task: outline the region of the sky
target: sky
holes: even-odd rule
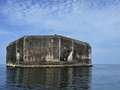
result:
[[[56,34],[65,36],[90,43],[92,47],[92,63],[95,64],[120,64],[120,12],[120,0],[0,0],[0,64],[5,64],[6,62],[6,48],[9,44],[11,42],[25,35],[52,35]]]

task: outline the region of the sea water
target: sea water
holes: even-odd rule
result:
[[[0,90],[119,90],[120,88],[120,65],[93,65],[93,67],[77,67],[53,68],[15,68],[9,67],[9,68],[4,65],[0,65]]]

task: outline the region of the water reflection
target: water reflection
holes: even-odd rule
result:
[[[26,89],[37,89],[41,90],[45,89],[54,90],[78,90],[82,89],[89,90],[91,89],[91,67],[78,67],[74,68],[7,68],[6,81],[6,87],[9,87],[11,89],[15,89],[19,90]]]

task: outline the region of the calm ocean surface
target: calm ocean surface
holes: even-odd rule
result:
[[[65,68],[6,68],[6,66],[4,65],[0,65],[0,90],[120,90],[120,65],[95,65],[92,67],[83,67]]]

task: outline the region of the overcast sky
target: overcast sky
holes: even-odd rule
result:
[[[76,39],[88,42],[91,44],[92,48],[92,58],[93,64],[120,64],[120,12],[120,0],[0,0],[0,64],[5,64],[6,62],[6,46],[11,42],[25,35],[52,35],[57,34],[67,36]]]

